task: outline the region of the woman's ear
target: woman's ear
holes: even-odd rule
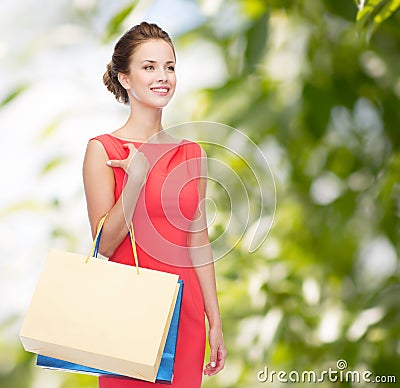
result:
[[[121,85],[126,89],[130,89],[129,81],[128,80],[128,76],[126,74],[122,73],[118,73],[118,80]]]

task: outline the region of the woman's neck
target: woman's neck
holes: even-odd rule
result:
[[[119,129],[114,132],[114,134],[122,138],[139,140],[145,141],[151,138],[158,133],[162,131],[162,126],[161,122],[162,118],[162,108],[158,109],[141,105],[140,107],[135,104],[131,104],[131,110],[127,122]]]

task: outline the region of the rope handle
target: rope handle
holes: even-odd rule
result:
[[[136,242],[134,234],[133,224],[131,220],[129,231],[129,234],[131,242],[132,249],[136,267],[137,271],[137,274],[139,274],[139,268],[138,259],[137,255]]]
[[[101,236],[104,223],[108,214],[108,212],[106,215],[101,218],[98,224],[95,238],[94,238],[92,246],[90,251],[85,261],[86,264],[92,256],[93,257],[97,258],[100,241]],[[137,274],[140,274],[139,267],[138,259],[137,255],[136,242],[134,235],[133,223],[131,221],[128,234],[129,233],[132,249],[133,255],[134,257]]]

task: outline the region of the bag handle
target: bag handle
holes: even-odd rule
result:
[[[85,263],[87,263],[88,262],[90,257],[94,257],[97,258],[100,241],[101,236],[104,223],[108,214],[108,213],[100,219],[99,223],[97,228],[96,235],[93,241],[92,247],[86,259]],[[133,224],[132,221],[131,221],[128,233],[129,233],[132,249],[133,254],[135,262],[136,269],[138,274],[140,273],[139,268],[138,258],[137,255],[136,242],[134,234]]]

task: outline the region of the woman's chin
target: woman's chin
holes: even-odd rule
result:
[[[170,101],[172,97],[167,98],[163,97],[161,98],[160,98],[148,100],[141,99],[141,100],[135,98],[134,100],[139,103],[139,104],[148,107],[146,108],[161,109],[167,106]]]

